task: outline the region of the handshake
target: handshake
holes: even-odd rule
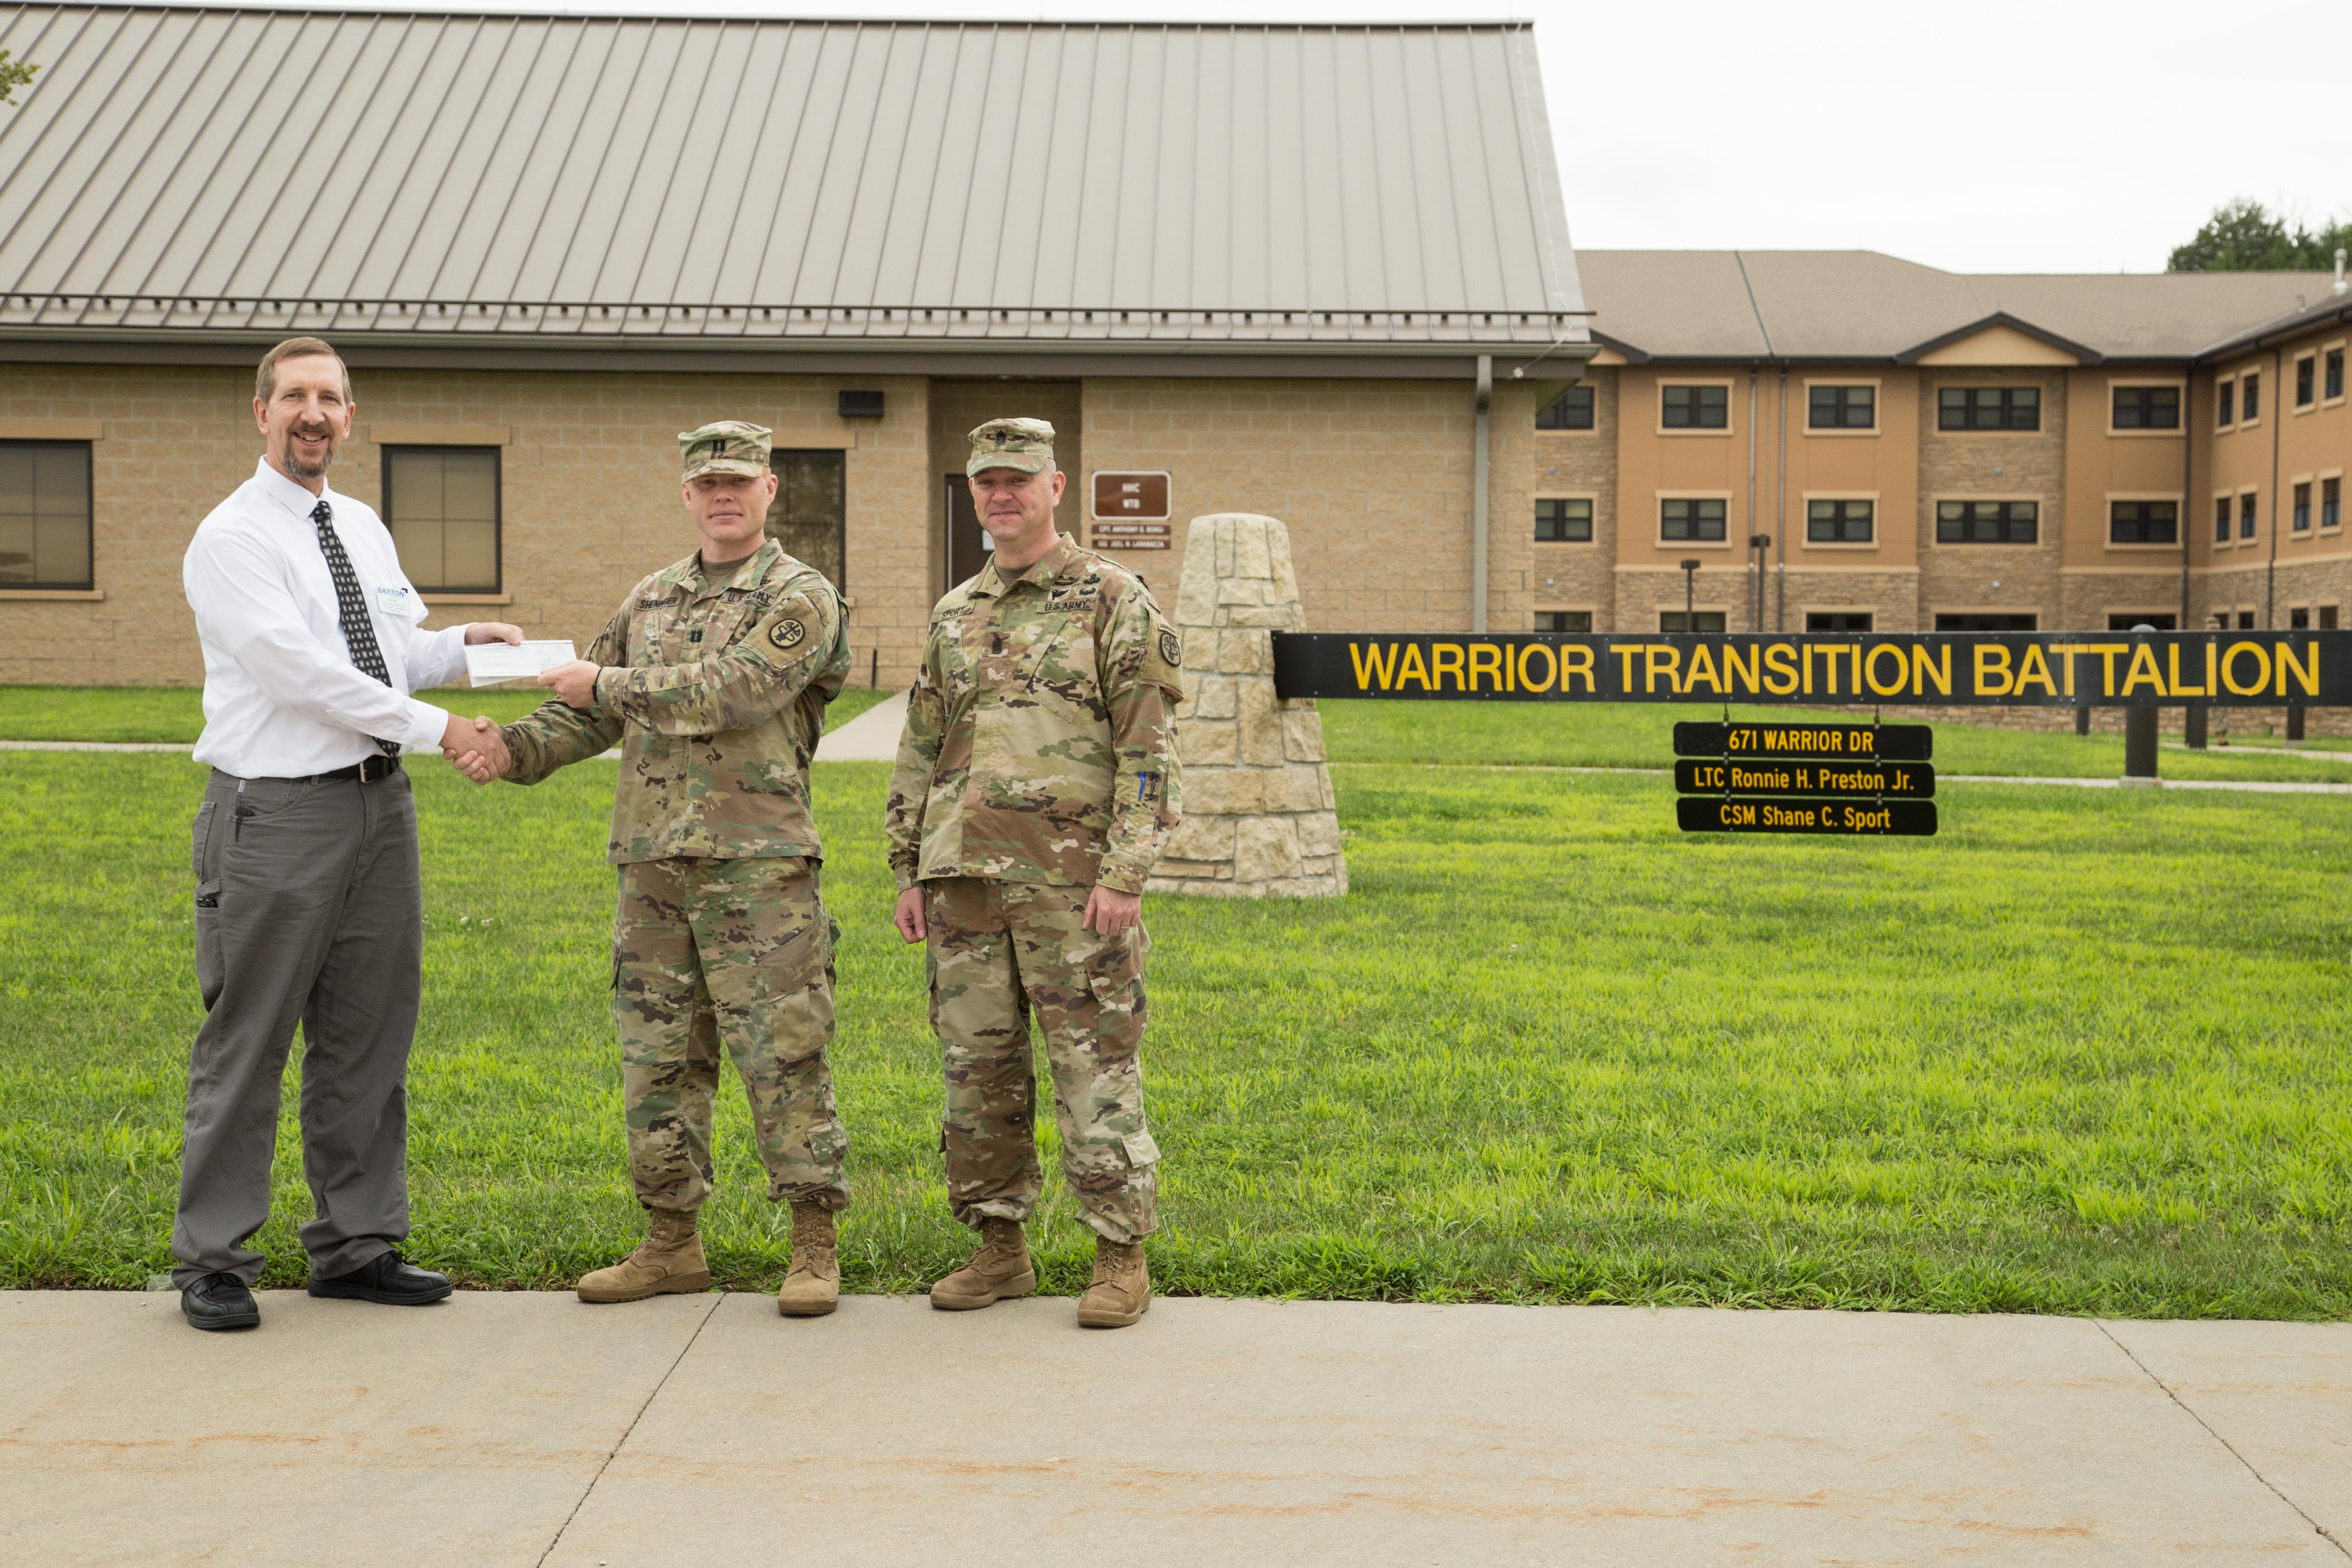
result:
[[[502,777],[512,769],[513,759],[499,724],[485,715],[468,720],[453,714],[442,740],[442,753],[457,769],[478,785]]]
[[[513,757],[499,726],[486,715],[468,720],[453,714],[446,727],[440,746],[445,756],[457,770],[479,785],[505,776],[513,768]],[[537,684],[550,689],[568,706],[582,710],[594,706],[594,685],[600,668],[587,661],[575,659],[541,671]],[[500,642],[518,647],[525,640],[520,627],[500,623],[480,623],[468,627],[466,640],[468,645]]]

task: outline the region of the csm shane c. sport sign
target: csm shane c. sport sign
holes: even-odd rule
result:
[[[1507,635],[1276,633],[1273,639],[1276,690],[1282,698],[1701,703],[2156,706],[2194,702],[2230,706],[2352,706],[2352,631],[2174,633],[1759,635]]]

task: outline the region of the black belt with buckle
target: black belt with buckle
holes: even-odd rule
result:
[[[323,782],[352,780],[363,783],[373,783],[402,770],[400,757],[377,754],[346,767],[315,775],[314,782]]]

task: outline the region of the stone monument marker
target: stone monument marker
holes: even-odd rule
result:
[[[1318,713],[1312,700],[1280,700],[1275,695],[1271,633],[1305,630],[1285,524],[1271,517],[1227,512],[1191,521],[1174,617],[1184,641],[1183,700],[1179,708],[1183,816],[1150,881],[1148,890],[1234,897],[1337,896],[1347,892],[1347,874]]]

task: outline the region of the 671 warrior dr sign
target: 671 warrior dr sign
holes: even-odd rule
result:
[[[2173,704],[2352,706],[2352,631],[2183,633],[1757,635],[1504,635],[1276,633],[1273,638],[1276,691],[1280,697],[1623,702],[1869,703],[2059,706],[2151,706]]]

